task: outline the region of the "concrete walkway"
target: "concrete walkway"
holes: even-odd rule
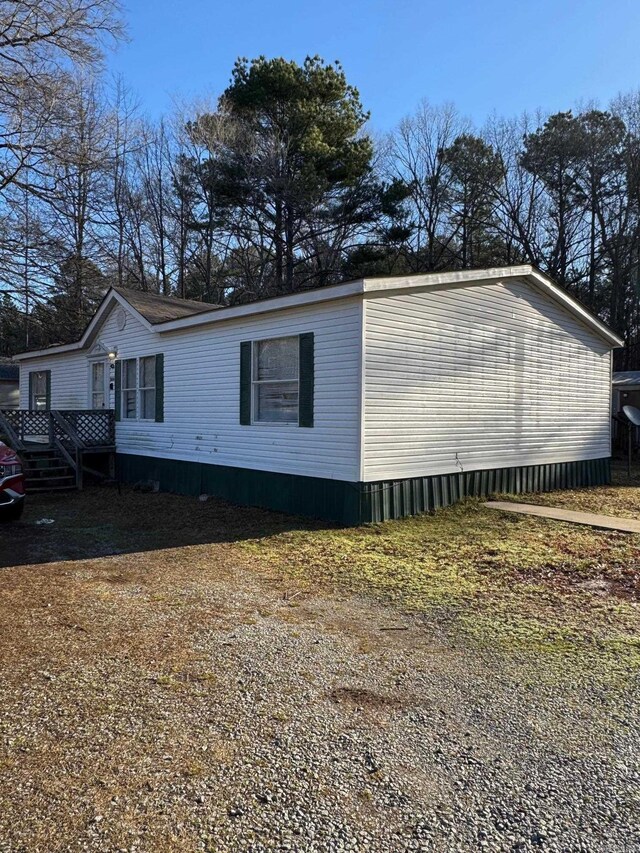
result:
[[[484,506],[494,509],[536,516],[612,530],[634,533],[640,533],[640,520],[616,517],[552,507],[529,504],[500,501],[485,502]]]

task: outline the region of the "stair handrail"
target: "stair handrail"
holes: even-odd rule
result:
[[[60,412],[56,410],[51,410],[50,415],[53,421],[58,424],[71,440],[76,449],[84,449],[86,446],[74,428]]]
[[[78,489],[82,489],[83,477],[81,453],[85,446],[84,442],[81,440],[76,431],[67,420],[59,411],[51,410],[49,414],[50,416],[50,428],[52,443],[62,455],[75,473],[76,485]],[[63,432],[68,436],[75,449],[75,458],[69,452],[60,438],[56,435],[55,424],[62,428]]]
[[[77,478],[77,471],[78,465],[77,461],[69,452],[62,442],[58,438],[54,438],[54,447],[58,450],[65,460],[69,466],[73,469],[76,474],[76,480]]]
[[[12,424],[8,421],[1,410],[0,412],[0,428],[4,434],[6,434],[10,441],[14,450],[19,451],[24,449],[24,445],[18,434],[14,429]]]

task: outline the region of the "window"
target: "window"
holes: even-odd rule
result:
[[[106,362],[102,361],[98,361],[91,364],[91,408],[96,409],[102,409],[106,408],[106,379],[107,375]]]
[[[162,421],[163,417],[163,354],[123,360],[120,364],[120,399],[121,403],[120,414],[116,413],[116,418]],[[160,384],[157,388],[156,378],[159,374]]]
[[[50,371],[37,371],[29,373],[30,389],[30,410],[43,411],[48,408],[48,387]]]
[[[298,335],[257,341],[240,341],[239,376],[239,423],[244,426],[265,423],[296,425],[306,428],[314,427],[315,373],[315,332],[304,331]]]
[[[257,423],[298,423],[299,397],[299,336],[293,336],[253,342],[252,359],[252,422]]]
[[[139,358],[139,370],[140,418],[152,420],[155,418],[156,398],[156,383],[155,379],[156,371],[156,357],[153,356]]]
[[[122,417],[126,419],[137,419],[137,358],[122,360]]]

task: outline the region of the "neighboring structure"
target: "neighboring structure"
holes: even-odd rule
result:
[[[0,409],[16,409],[19,405],[19,366],[12,359],[6,358],[0,358]]]
[[[161,488],[189,494],[208,493],[238,502],[354,523],[411,514],[451,503],[467,493],[515,492],[606,482],[609,476],[611,351],[622,343],[616,335],[550,279],[529,266],[500,269],[361,280],[232,307],[220,307],[116,289],[109,291],[80,342],[21,355],[21,408],[79,409],[113,407],[116,412],[117,468],[123,480],[158,479]]]
[[[640,409],[640,371],[624,371],[612,373],[612,413],[613,417],[612,430],[612,445],[617,450],[627,450],[630,429],[633,442],[637,449],[640,437],[640,428],[631,425],[623,412],[623,407],[629,405]]]
[[[612,380],[612,413],[619,416],[622,412],[623,406],[630,405],[640,408],[640,371],[625,371],[613,373]]]

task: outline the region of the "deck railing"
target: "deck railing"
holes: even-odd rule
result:
[[[29,443],[45,443],[53,446],[59,444],[69,448],[85,450],[95,448],[109,448],[115,446],[115,416],[113,410],[96,409],[94,410],[0,410],[0,433],[4,432],[15,447],[19,450]]]

